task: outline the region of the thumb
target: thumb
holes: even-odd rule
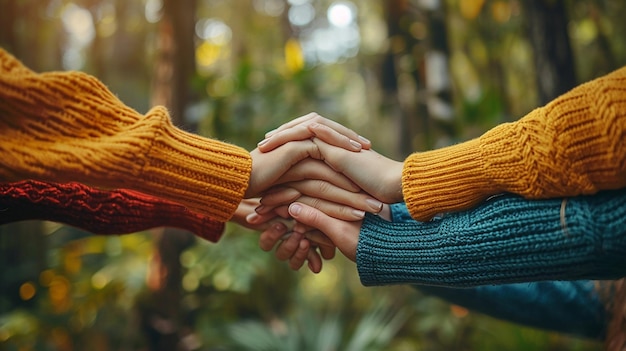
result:
[[[297,202],[293,202],[289,207],[289,213],[297,222],[316,229],[325,234],[333,243],[345,256],[353,261],[356,259],[356,250],[358,242],[358,237],[360,229],[361,221],[345,221],[329,216],[325,213],[313,207]]]

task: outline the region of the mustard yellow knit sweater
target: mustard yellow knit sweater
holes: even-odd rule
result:
[[[531,199],[573,196],[626,187],[626,66],[605,76],[581,85],[566,93],[545,106],[534,110],[516,122],[502,124],[490,130],[479,138],[441,149],[413,154],[406,158],[403,173],[403,196],[412,216],[419,220],[426,220],[438,213],[469,209],[489,196],[504,192],[515,193]]]
[[[54,72],[38,74],[25,67],[15,58],[0,48],[0,153],[2,157],[0,164],[0,182],[30,179],[63,183],[75,181],[103,189],[126,188],[169,200],[185,205],[191,210],[221,221],[229,220],[243,197],[251,173],[251,158],[247,151],[239,147],[186,132],[173,126],[166,108],[156,107],[143,115],[128,107],[118,99],[96,78],[80,72]]]

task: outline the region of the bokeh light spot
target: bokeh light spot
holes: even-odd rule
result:
[[[352,2],[342,1],[333,3],[329,8],[327,14],[328,19],[331,24],[337,27],[346,27],[350,25],[354,22],[355,16],[356,8]]]
[[[20,286],[19,291],[20,298],[25,301],[32,299],[35,295],[36,293],[36,289],[33,283],[29,282],[25,282]]]

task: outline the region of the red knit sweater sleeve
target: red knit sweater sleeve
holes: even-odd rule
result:
[[[184,206],[173,202],[127,189],[100,190],[76,182],[66,183],[57,183],[27,180],[17,182],[0,184],[0,225],[23,220],[48,220],[73,226],[97,234],[128,234],[158,227],[172,227],[189,231],[202,238],[212,242],[218,242],[224,228],[224,223],[191,211]]]

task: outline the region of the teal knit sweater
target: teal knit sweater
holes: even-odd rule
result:
[[[419,290],[481,313],[524,325],[591,338],[603,339],[609,317],[592,281],[575,279],[606,279],[626,276],[626,189],[561,200],[541,200],[529,201],[513,195],[503,195],[487,201],[477,208],[463,213],[453,213],[425,222],[417,222],[411,218],[404,204],[392,204],[392,223],[368,215],[362,226],[357,253],[357,265],[363,285],[412,284]],[[533,281],[529,283],[501,284],[498,283]]]
[[[470,288],[453,288],[433,286],[414,286],[421,292],[441,298],[449,302],[493,317],[511,322],[536,328],[569,334],[573,336],[602,340],[605,336],[610,317],[605,308],[605,304],[597,292],[595,281],[551,281],[497,285],[489,285]]]
[[[356,260],[361,281],[364,285],[409,284],[462,287],[507,283],[555,280],[612,279],[626,276],[626,189],[566,199],[528,200],[510,194],[494,197],[475,208],[465,212],[451,213],[427,222],[409,220],[406,208],[401,204],[392,205],[393,222],[388,222],[376,216],[366,215],[360,233]]]

